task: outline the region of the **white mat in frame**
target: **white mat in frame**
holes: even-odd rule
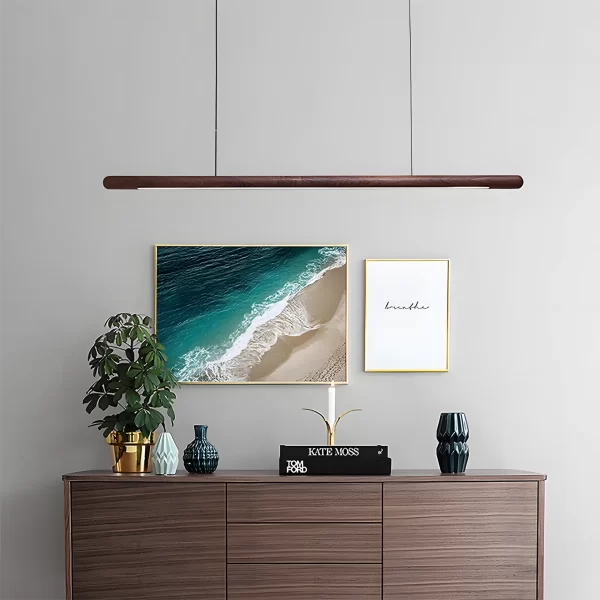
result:
[[[365,372],[448,372],[449,318],[449,281],[450,261],[446,259],[366,259],[365,264]]]

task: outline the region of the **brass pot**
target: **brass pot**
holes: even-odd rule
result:
[[[149,438],[143,438],[141,432],[131,432],[125,433],[113,431],[106,438],[106,443],[111,446],[113,455],[113,472],[128,473],[142,473],[151,471],[151,449],[155,442],[155,433],[153,432]]]

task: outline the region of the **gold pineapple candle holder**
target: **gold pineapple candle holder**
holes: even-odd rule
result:
[[[347,411],[343,413],[334,421],[333,425],[329,423],[328,419],[321,413],[313,409],[307,408],[302,409],[308,411],[315,413],[321,417],[325,423],[326,427],[327,441],[328,446],[335,446],[335,435],[338,424],[342,417],[352,412],[357,412],[363,409],[352,409]]]

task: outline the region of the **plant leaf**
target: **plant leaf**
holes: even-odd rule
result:
[[[145,428],[149,431],[154,431],[155,428],[153,426],[153,420],[149,412],[145,411],[144,424]]]
[[[147,414],[145,410],[140,410],[136,415],[134,420],[134,424],[138,427],[140,428],[144,426]]]
[[[127,388],[125,393],[126,395],[127,404],[132,407],[136,407],[140,402],[140,396],[136,391],[131,388]]]
[[[153,425],[153,430],[157,429],[160,425],[164,423],[164,418],[163,414],[159,411],[153,408],[149,408],[149,413],[152,419]]]
[[[107,394],[100,398],[98,405],[101,410],[106,410],[111,404],[111,402],[112,396],[111,396]]]
[[[159,387],[161,383],[159,378],[155,372],[150,371],[147,375],[148,378],[155,387]]]
[[[167,409],[167,414],[171,420],[172,425],[174,425],[175,415],[175,414],[174,410],[172,406],[169,406]]]
[[[143,381],[144,389],[147,394],[151,394],[154,388],[151,380],[150,379],[149,375],[147,375],[143,377]]]
[[[94,399],[96,395],[91,393],[88,393],[84,398],[82,402],[85,404],[89,402],[93,399]],[[91,391],[91,387],[88,391],[89,392]]]
[[[97,402],[97,397],[94,397],[88,401],[86,408],[86,411],[89,415],[96,408]]]
[[[132,363],[129,367],[127,371],[127,375],[131,378],[135,378],[136,377],[141,373],[143,369],[140,365],[136,363]]]
[[[135,379],[134,381],[134,385],[135,389],[137,389],[141,387],[143,383],[143,374],[140,373]]]

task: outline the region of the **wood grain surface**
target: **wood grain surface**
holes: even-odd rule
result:
[[[545,481],[540,481],[538,484],[538,517],[537,562],[537,600],[543,600],[544,596],[544,532],[545,510]]]
[[[228,600],[381,600],[381,567],[377,565],[320,565],[248,565],[236,564],[228,566]]]
[[[538,492],[536,482],[506,482],[502,483],[433,483],[426,485],[406,484],[402,485],[384,484],[384,596],[385,600],[504,600],[536,600],[537,532]]]
[[[73,564],[73,600],[106,600],[118,592],[118,596],[130,600],[186,599],[225,600],[226,564],[225,484],[213,484],[197,487],[185,485],[140,485],[135,482],[124,482],[114,486],[100,483],[71,482],[71,529]]]
[[[277,600],[381,599],[383,571],[383,600],[543,600],[544,475],[515,471],[471,471],[461,476],[443,476],[433,471],[402,471],[388,477],[316,477],[286,478],[271,472],[225,471],[204,477],[181,474],[171,477],[119,475],[104,470],[65,475],[65,561],[67,600],[107,599],[118,585],[119,593],[129,600],[163,598],[225,600],[227,578],[232,600],[253,599]]]
[[[382,526],[377,523],[267,523],[255,524],[229,523],[228,528],[227,556],[229,563],[381,563],[382,555]]]
[[[174,188],[270,188],[274,187],[289,188],[345,188],[374,187],[487,187],[493,189],[516,189],[523,186],[523,178],[518,175],[433,175],[429,176],[419,175],[386,175],[377,175],[373,176],[106,176],[102,182],[106,189]]]
[[[70,481],[64,481],[64,514],[65,536],[65,584],[66,600],[72,600],[72,569],[71,546],[71,485]]]
[[[546,480],[546,475],[526,471],[497,469],[489,470],[469,469],[466,473],[452,475],[439,473],[439,470],[430,469],[428,470],[394,470],[390,476],[354,476],[280,476],[278,471],[260,470],[219,470],[212,474],[190,474],[185,471],[179,471],[174,475],[167,477],[157,476],[150,473],[134,474],[114,473],[108,470],[85,471],[63,475],[63,480],[78,481],[102,481],[106,482],[125,481],[149,482],[166,485],[177,483],[255,483],[282,482],[300,485],[308,483],[325,483],[424,482],[447,482],[458,483],[478,481],[530,481]]]
[[[276,483],[241,484],[233,483],[227,485],[227,519],[229,523],[242,522],[256,523],[275,522],[381,522],[382,515],[381,511],[382,489],[381,484],[359,483],[325,483],[319,484],[309,483],[299,486],[293,483]]]

